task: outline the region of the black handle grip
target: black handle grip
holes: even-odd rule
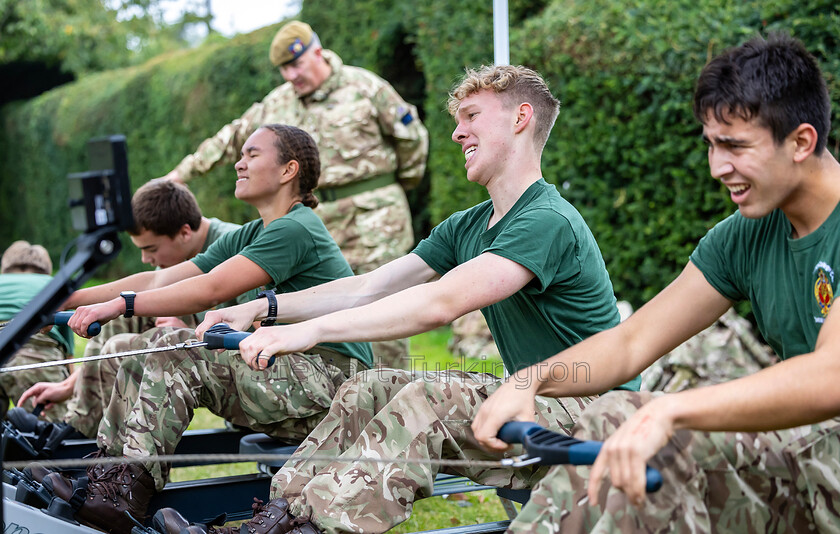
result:
[[[62,326],[67,325],[74,312],[72,311],[61,311],[55,313],[52,324]],[[87,331],[88,335],[92,337],[98,335],[101,331],[101,325],[97,320],[89,325]]]
[[[498,438],[508,443],[522,443],[529,456],[541,458],[540,464],[549,465],[561,464],[584,465],[590,465],[595,461],[603,443],[599,441],[588,441],[580,440],[548,430],[533,422],[523,422],[513,421],[504,424],[497,434]],[[646,492],[655,492],[661,488],[663,481],[660,471],[647,466],[646,473]]]
[[[212,349],[238,350],[240,342],[252,334],[251,333],[234,330],[224,323],[219,323],[214,325],[205,332],[203,340],[208,343],[207,348]],[[272,366],[276,360],[275,356],[270,356],[267,366]]]

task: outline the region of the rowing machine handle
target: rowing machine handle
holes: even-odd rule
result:
[[[523,443],[527,452],[532,456],[537,456],[549,461],[551,456],[556,460],[546,462],[547,464],[566,463],[573,465],[591,465],[595,460],[602,447],[603,443],[599,441],[588,441],[578,440],[552,432],[533,422],[524,422],[514,421],[503,424],[496,437],[508,443]],[[660,471],[650,467],[646,467],[646,492],[655,492],[661,488],[663,481]],[[548,433],[557,435],[555,439],[545,435]],[[535,443],[530,443],[529,436],[533,436]],[[556,450],[552,450],[551,443],[556,443]]]
[[[64,326],[68,324],[70,318],[73,314],[73,311],[62,311],[54,313],[52,324],[62,326]],[[95,321],[89,325],[87,331],[88,335],[92,337],[98,335],[101,331],[101,324]]]
[[[543,427],[533,422],[510,421],[504,424],[497,433],[497,437],[506,443],[513,444],[523,443],[525,436],[532,432],[542,429]]]
[[[252,334],[250,332],[246,332],[234,330],[224,323],[218,323],[209,328],[204,334],[203,341],[208,343],[207,348],[212,349],[238,350],[240,342]],[[273,355],[269,358],[267,366],[272,366],[277,358]]]

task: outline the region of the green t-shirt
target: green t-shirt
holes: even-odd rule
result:
[[[749,300],[760,332],[768,343],[782,359],[813,351],[820,329],[834,299],[835,268],[840,266],[840,203],[829,217],[817,230],[799,239],[791,239],[792,225],[779,209],[760,219],[747,219],[737,212],[718,224],[704,236],[689,259],[703,274],[708,282],[725,297],[733,301]]]
[[[213,243],[223,235],[241,228],[241,225],[223,221],[217,218],[208,219],[210,223],[203,247],[200,252],[205,252],[210,246]]]
[[[274,288],[279,293],[293,292],[306,289],[335,279],[353,275],[352,270],[321,220],[311,209],[297,203],[289,213],[264,227],[261,219],[251,221],[235,231],[224,234],[205,251],[190,260],[205,273],[235,255],[242,255],[257,264],[271,277],[272,282],[267,288]],[[368,366],[372,366],[372,353],[369,343],[324,343],[323,345],[360,360]]]
[[[233,223],[222,221],[217,218],[209,218],[210,224],[201,252],[205,252],[211,245],[223,235],[241,228],[241,225]],[[217,305],[216,308],[222,308],[244,303],[255,299],[258,293],[258,289],[253,289],[242,294],[233,299]],[[207,311],[205,311],[194,314],[198,323],[202,322]]]
[[[616,325],[620,319],[611,282],[598,246],[590,230],[577,210],[558,193],[555,187],[540,179],[527,189],[505,216],[491,228],[487,228],[493,209],[492,201],[487,201],[468,210],[456,213],[434,228],[429,237],[420,242],[413,252],[441,275],[485,252],[489,252],[516,262],[530,270],[535,275],[531,282],[515,294],[482,310],[499,349],[506,369],[511,373],[542,361],[596,333]],[[623,387],[638,390],[640,381],[638,377]],[[569,369],[569,379],[574,379],[574,369]]]
[[[33,273],[6,273],[0,275],[0,321],[9,321],[22,310],[53,278],[48,275]],[[68,355],[72,355],[74,351],[74,341],[72,331],[66,326],[55,326],[49,331],[48,335],[60,344]]]

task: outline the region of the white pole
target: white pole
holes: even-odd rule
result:
[[[494,61],[495,65],[510,65],[509,42],[509,31],[508,0],[493,0],[494,41]]]

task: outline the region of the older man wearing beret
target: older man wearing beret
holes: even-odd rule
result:
[[[414,244],[410,211],[404,191],[417,185],[424,173],[428,147],[428,133],[419,118],[415,107],[404,101],[388,82],[367,70],[345,65],[336,53],[322,48],[318,37],[307,23],[292,20],[279,30],[270,46],[270,61],[279,68],[286,82],[272,91],[260,102],[254,104],[239,118],[221,128],[214,136],[202,142],[194,153],[185,157],[166,177],[183,183],[209,171],[217,165],[235,161],[244,142],[261,124],[284,123],[302,128],[313,136],[320,150],[322,169],[317,191],[322,201],[317,211],[356,274],[368,272],[407,253]],[[404,365],[407,346],[403,341],[373,344],[378,363],[398,367]]]

